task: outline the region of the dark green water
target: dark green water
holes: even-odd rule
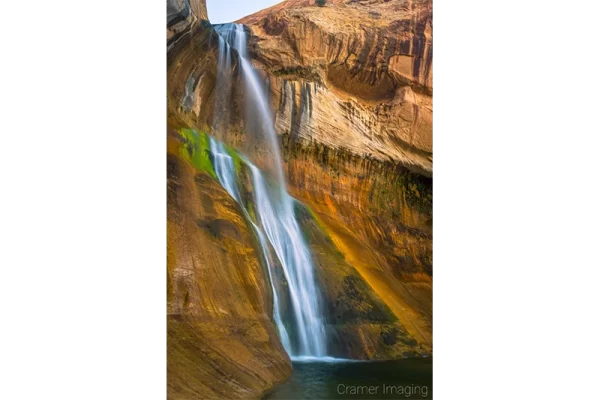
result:
[[[385,399],[432,399],[432,359],[428,358],[375,362],[345,362],[319,363],[311,362],[293,363],[294,370],[289,380],[277,387],[263,399],[271,400],[313,399],[317,400],[340,399],[370,400]]]

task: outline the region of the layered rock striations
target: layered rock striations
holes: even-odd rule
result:
[[[323,276],[335,275],[335,281],[329,280],[324,286],[329,297],[330,308],[336,313],[343,304],[352,304],[352,299],[365,297],[370,292],[364,289],[358,290],[341,284],[353,275],[339,265],[347,264],[387,307],[394,316],[390,319],[369,320],[364,314],[348,320],[344,319],[329,321],[340,328],[338,337],[347,339],[346,349],[352,349],[354,358],[384,359],[412,355],[432,354],[432,193],[429,179],[415,174],[394,163],[365,158],[318,144],[302,144],[285,137],[284,142],[289,154],[286,167],[291,193],[308,206],[335,250],[315,252]],[[399,326],[397,331],[407,339],[405,343],[384,339],[388,324],[396,319]],[[358,331],[367,327],[380,333],[348,336],[348,330]]]
[[[251,48],[256,66],[263,70],[271,91],[277,131],[281,134],[289,134],[297,138],[317,141],[333,149],[341,148],[355,154],[398,163],[419,174],[432,177],[432,22],[431,1],[339,0],[329,1],[327,7],[317,7],[312,0],[289,0],[241,20],[251,32]],[[169,75],[168,86],[176,114],[184,115],[186,123],[208,130],[214,125],[214,98],[218,44],[216,33],[207,27],[196,31],[192,39],[180,33],[179,51],[168,51]],[[243,127],[234,118],[231,122],[235,127],[226,141],[234,144],[243,142]],[[231,104],[234,108],[239,94],[233,92]],[[238,61],[233,57],[234,68]],[[234,87],[244,86],[239,82]],[[175,55],[180,57],[173,63]]]
[[[281,134],[288,180],[292,194],[311,207],[339,251],[398,318],[407,334],[416,340],[418,346],[405,352],[431,351],[432,341],[432,49],[432,1],[330,0],[325,7],[318,7],[309,0],[289,0],[240,20],[252,31],[251,46],[256,66],[264,71],[271,93],[277,131]],[[367,340],[356,340],[368,354]],[[377,351],[371,351],[372,357],[377,358]]]
[[[256,248],[255,238],[247,225],[237,204],[217,182],[207,157],[206,142],[199,137],[177,133],[174,128],[205,126],[196,118],[209,112],[216,71],[216,59],[211,49],[214,40],[208,19],[204,0],[167,0],[167,95],[168,99],[167,210],[167,397],[172,400],[236,398],[258,398],[291,373],[291,363],[279,340],[272,321],[271,293]]]
[[[251,43],[257,66],[268,74],[276,113],[278,131],[316,141],[333,148],[342,148],[356,154],[373,157],[382,161],[393,160],[423,175],[432,176],[432,20],[431,1],[339,0],[329,1],[326,7],[317,7],[310,0],[288,0],[280,4],[239,20],[251,29],[253,39]]]
[[[432,341],[432,23],[431,1],[379,0],[328,0],[326,7],[317,7],[312,0],[289,0],[241,20],[251,33],[250,43],[253,62],[263,73],[268,86],[284,159],[284,169],[290,193],[302,203],[297,211],[314,257],[320,287],[324,295],[329,346],[337,356],[365,359],[383,359],[431,355]],[[201,146],[194,159],[186,149],[199,145],[182,128],[208,132],[245,153],[254,147],[241,119],[243,92],[235,53],[232,62],[236,82],[231,97],[230,128],[225,132],[211,132],[215,117],[222,111],[214,108],[217,79],[218,36],[207,20],[204,0],[168,0],[167,32],[169,155],[169,194],[168,212],[169,282],[169,398],[220,398],[227,389],[229,398],[257,397],[290,374],[290,363],[274,331],[268,282],[250,230],[235,203],[210,174],[210,152]],[[271,156],[263,151],[252,160],[259,166]]]
[[[172,131],[168,137],[167,174],[167,362],[168,399],[182,399],[260,398],[262,393],[287,377],[291,371],[290,360],[280,343],[271,318],[272,313],[271,294],[256,248],[255,238],[236,203],[215,179],[203,137],[190,134],[184,138]]]
[[[189,33],[192,27],[199,21],[207,21],[208,18],[205,1],[203,0],[167,0],[167,37],[168,51],[172,45],[186,33]]]

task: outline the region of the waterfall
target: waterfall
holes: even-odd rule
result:
[[[274,279],[272,273],[273,269],[270,257],[268,251],[267,243],[261,229],[255,224],[243,203],[237,183],[237,176],[233,159],[227,152],[223,144],[217,141],[213,138],[209,136],[210,149],[213,156],[213,165],[218,178],[221,184],[241,207],[245,217],[251,224],[255,233],[259,239],[263,258],[266,262],[269,275],[269,281],[273,283]],[[274,318],[278,332],[286,351],[290,352],[291,346],[289,336],[282,321],[280,313],[279,297],[277,291],[273,289],[273,300]]]
[[[230,119],[230,108],[232,88],[232,64],[231,53],[228,42],[229,37],[224,31],[223,35],[218,34],[219,44],[218,66],[216,83],[215,110],[213,131],[216,133],[222,133],[226,131],[228,127]]]
[[[295,200],[287,192],[278,140],[266,92],[259,75],[247,57],[247,34],[242,24],[224,24],[214,27],[220,36],[219,49],[217,95],[214,128],[222,129],[229,123],[223,119],[229,117],[229,109],[221,98],[230,96],[232,79],[223,78],[230,75],[232,51],[237,52],[241,68],[240,73],[244,82],[247,112],[244,126],[259,132],[272,156],[274,175],[271,180],[248,159],[242,156],[250,175],[251,189],[254,199],[254,221],[247,209],[241,194],[233,157],[221,143],[211,137],[210,146],[215,171],[221,184],[240,205],[246,218],[250,221],[257,236],[268,271],[273,295],[274,320],[283,345],[292,359],[313,358],[327,359],[326,340],[322,314],[320,294],[317,289],[312,258],[294,212]]]

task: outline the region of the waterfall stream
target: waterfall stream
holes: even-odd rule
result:
[[[263,83],[247,56],[247,34],[242,24],[222,24],[214,28],[219,34],[219,50],[216,104],[213,128],[222,132],[228,125],[230,113],[227,103],[230,99],[232,86],[231,72],[233,51],[237,52],[241,66],[240,73],[245,84],[246,108],[251,107],[246,114],[246,120],[251,114],[254,129],[259,131],[273,159],[273,179],[268,179],[262,171],[246,158],[242,156],[243,163],[247,166],[250,174],[251,188],[254,198],[253,206],[254,220],[245,205],[241,193],[233,157],[222,143],[210,137],[210,144],[215,172],[221,184],[240,205],[246,218],[250,221],[257,236],[268,271],[273,295],[274,320],[283,345],[292,359],[328,359],[325,332],[320,303],[320,295],[317,289],[312,258],[294,212],[294,199],[287,193],[279,145],[267,96]]]

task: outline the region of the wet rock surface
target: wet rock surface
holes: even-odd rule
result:
[[[329,0],[326,7],[316,7],[313,1],[290,0],[241,20],[252,34],[250,43],[254,65],[262,71],[270,93],[289,192],[303,204],[299,209],[302,227],[311,248],[325,305],[329,343],[336,355],[361,359],[396,359],[431,354],[432,346],[432,45],[431,1]],[[213,119],[221,110],[214,108],[219,39],[207,20],[204,0],[168,0],[167,40],[168,154],[167,162],[168,262],[168,397],[172,399],[207,398],[257,398],[290,375],[291,364],[278,338],[272,320],[272,301],[254,237],[237,204],[216,181],[207,148],[192,148],[176,131],[184,127],[212,133]],[[273,156],[263,149],[255,149],[241,119],[243,84],[236,84],[231,94],[229,129],[216,137],[250,155],[259,167]],[[239,79],[237,58],[233,56],[234,79]]]

